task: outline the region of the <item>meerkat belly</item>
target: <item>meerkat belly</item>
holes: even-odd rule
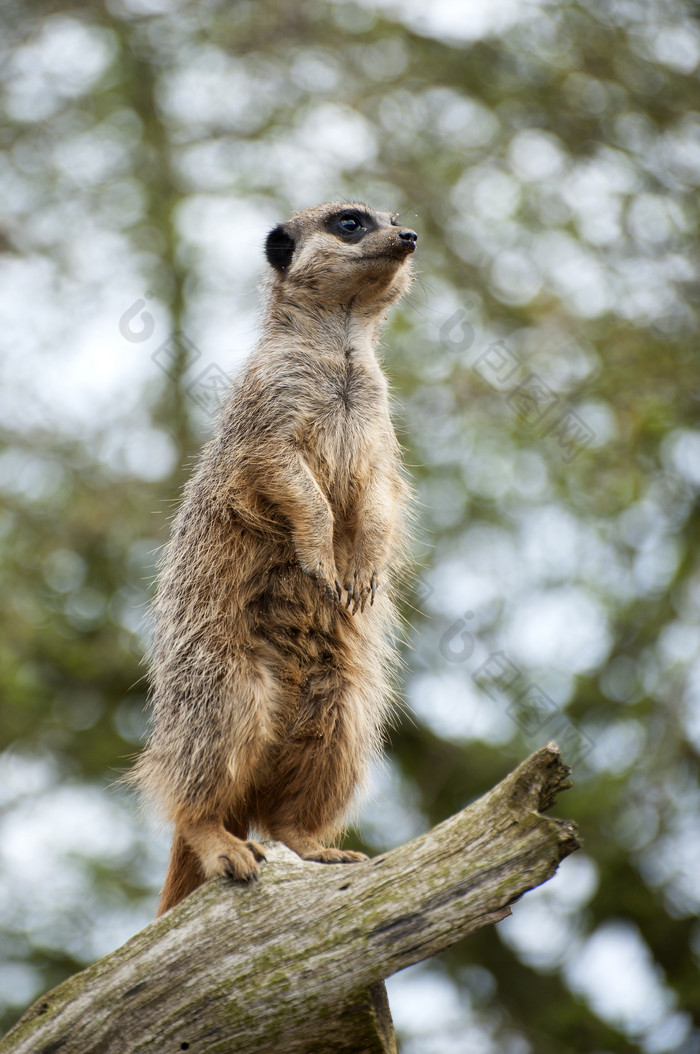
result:
[[[264,657],[266,665],[278,688],[278,708],[275,720],[277,730],[276,743],[318,736],[332,724],[336,717],[328,711],[328,689],[337,679],[339,670],[346,669],[354,660],[353,641],[347,638],[351,615],[327,601],[319,605],[316,584],[294,563],[277,565],[267,581],[259,583],[257,595],[252,599],[247,612],[248,649]]]

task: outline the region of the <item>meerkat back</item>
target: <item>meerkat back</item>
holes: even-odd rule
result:
[[[364,856],[332,846],[371,759],[379,752],[392,701],[396,655],[395,573],[404,556],[409,493],[390,416],[387,383],[374,352],[386,311],[407,289],[417,236],[388,215],[358,204],[331,203],[302,211],[269,233],[265,247],[270,273],[263,335],[233,386],[218,427],[187,487],[163,557],[156,602],[155,638],[150,661],[153,728],[132,777],[174,825],[173,850],[159,908],[161,914],[210,877],[221,875],[244,881],[257,879],[265,848],[249,837],[252,828],[284,843],[306,860],[348,864]]]

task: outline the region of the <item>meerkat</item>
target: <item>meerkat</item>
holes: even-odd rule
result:
[[[360,204],[331,203],[303,210],[268,233],[265,249],[270,269],[262,337],[231,387],[214,437],[205,447],[185,493],[161,562],[150,665],[153,724],[150,738],[130,778],[158,803],[174,828],[171,858],[158,909],[160,916],[210,877],[257,880],[265,848],[249,838],[252,829],[285,844],[305,860],[342,864],[367,858],[333,845],[370,762],[379,752],[392,704],[396,664],[395,571],[404,554],[409,492],[390,415],[387,381],[375,353],[386,311],[408,289],[417,234],[389,215]]]

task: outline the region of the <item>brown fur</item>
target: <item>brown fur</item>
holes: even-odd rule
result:
[[[203,451],[197,471],[187,487],[164,554],[156,604],[156,633],[150,661],[154,723],[151,738],[130,778],[159,803],[175,828],[171,861],[158,910],[162,914],[208,878],[224,874],[244,880],[257,878],[263,847],[246,839],[251,826],[283,842],[305,859],[343,863],[364,857],[324,845],[338,833],[370,759],[378,753],[391,706],[393,674],[396,666],[393,573],[403,550],[407,489],[401,473],[399,449],[390,419],[386,381],[374,353],[386,309],[407,289],[415,235],[388,216],[363,206],[334,203],[303,210],[268,236],[268,259],[273,263],[263,335],[232,388],[216,434]],[[337,225],[339,216],[358,216],[366,232],[357,238]]]

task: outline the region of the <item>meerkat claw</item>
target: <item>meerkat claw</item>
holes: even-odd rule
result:
[[[253,841],[246,841],[245,844],[252,854],[257,862],[266,862],[267,858],[262,846],[258,843]]]

